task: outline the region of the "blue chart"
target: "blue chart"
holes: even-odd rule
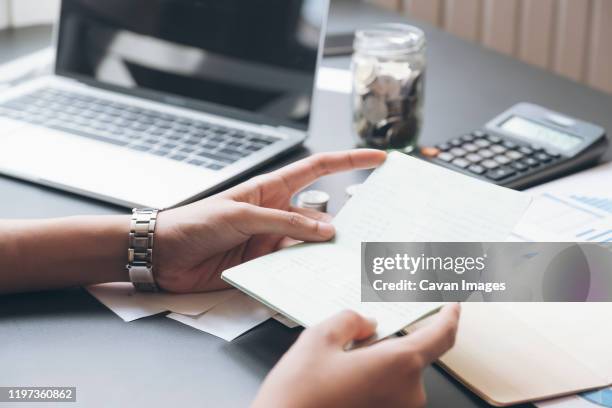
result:
[[[606,198],[594,197],[571,195],[570,198],[575,201],[584,205],[612,214],[612,199]]]
[[[593,403],[603,407],[608,407],[612,408],[612,388],[607,388],[601,390],[584,393],[580,394],[581,397]]]
[[[594,228],[590,228],[582,231],[575,236],[581,240],[579,241],[584,241],[604,243],[612,242],[612,229],[604,230]]]

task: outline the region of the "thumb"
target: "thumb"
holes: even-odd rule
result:
[[[331,345],[335,347],[343,348],[349,342],[355,340],[362,340],[367,338],[374,334],[376,326],[376,320],[366,318],[353,311],[346,310],[338,314],[311,328],[314,335]]]

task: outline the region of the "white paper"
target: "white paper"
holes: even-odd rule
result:
[[[337,216],[334,222],[338,234],[334,242],[318,244],[305,244],[283,250],[238,266],[224,272],[222,276],[229,282],[306,327],[312,326],[344,309],[351,309],[378,321],[377,338],[385,338],[440,306],[432,303],[366,303],[360,301],[360,242],[365,241],[473,241],[493,242],[505,240],[524,213],[532,199],[527,195],[479,181],[399,153],[391,153],[385,164],[375,171]]]
[[[190,317],[175,313],[171,313],[167,317],[221,338],[227,341],[231,341],[275,315],[277,313],[248,296],[241,293],[236,293],[231,297],[218,305],[209,311],[197,317]]]
[[[317,77],[317,88],[321,90],[340,93],[349,94],[352,90],[352,73],[348,70],[325,67],[319,69]]]
[[[102,303],[127,322],[163,312],[170,311],[191,316],[199,315],[211,309],[218,304],[228,299],[237,293],[236,289],[212,292],[189,294],[151,293],[136,292],[131,283],[119,282],[91,286],[86,289]]]

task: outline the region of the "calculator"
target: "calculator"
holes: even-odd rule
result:
[[[432,147],[422,147],[419,152],[420,157],[447,168],[506,187],[517,189],[523,189],[584,168],[597,162],[608,148],[608,139],[605,131],[602,127],[564,115],[541,106],[528,103],[519,103],[487,123],[484,127]]]

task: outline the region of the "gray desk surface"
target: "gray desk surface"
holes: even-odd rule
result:
[[[245,406],[252,399],[265,375],[295,339],[299,331],[287,329],[274,321],[268,322],[230,344],[163,317],[157,316],[126,324],[81,289],[0,297],[0,386],[70,385],[78,388],[78,406],[97,407],[120,406]],[[434,143],[473,129],[516,102],[531,101],[598,123],[612,130],[612,97],[454,38],[428,26],[424,26],[429,42],[429,65],[423,141]],[[0,218],[45,217],[126,212],[122,209],[57,191],[0,176]],[[314,152],[349,148],[354,144],[350,134],[349,103],[347,95],[322,92],[314,116],[314,131],[305,149],[277,162],[276,166]],[[425,374],[430,406],[443,407],[487,406],[437,367],[431,367]],[[44,46],[49,37],[49,29],[44,27],[0,33],[0,62]],[[400,17],[340,2],[333,11],[330,31],[343,31],[374,22],[396,20]],[[332,212],[342,203],[345,186],[363,180],[364,173],[329,177],[317,186],[333,193]],[[348,67],[348,57],[325,60],[327,66]],[[405,175],[408,183],[412,175]]]

